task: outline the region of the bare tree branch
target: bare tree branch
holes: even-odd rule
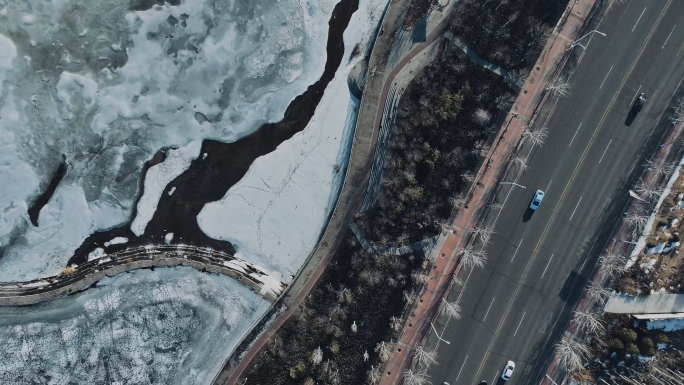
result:
[[[647,161],[647,165],[649,170],[655,171],[656,174],[660,176],[670,176],[674,171],[676,167],[674,163],[663,161],[657,162]]]
[[[488,111],[481,108],[478,108],[473,115],[474,118],[477,123],[481,125],[486,125],[491,119],[491,115]]]
[[[466,248],[460,248],[459,252],[463,263],[466,268],[475,267],[484,267],[487,261],[487,256],[483,250],[474,250],[471,246]],[[484,237],[488,242],[489,238],[488,235]]]
[[[520,88],[524,85],[529,74],[530,73],[525,70],[513,70],[508,73],[508,77],[506,77],[506,80],[510,82],[513,86]]]
[[[609,11],[615,5],[625,4],[626,0],[608,0],[608,4],[606,8],[606,11]]]
[[[561,363],[568,371],[573,372],[582,368],[584,362],[587,358],[589,354],[589,350],[585,343],[569,338],[567,339],[563,339],[555,345],[555,354]]]
[[[415,284],[422,284],[428,281],[429,280],[429,276],[425,273],[421,271],[417,271],[412,273],[411,276]]]
[[[422,368],[426,370],[432,365],[437,363],[437,355],[436,351],[425,350],[421,345],[413,349],[413,357]]]
[[[534,130],[528,125],[523,133],[523,139],[531,141],[532,146],[541,146],[544,142],[548,135],[548,128],[544,127]]]
[[[663,188],[658,186],[653,183],[645,183],[642,178],[634,187],[636,192],[645,200],[652,202],[654,202],[658,200],[663,192]]]
[[[443,307],[442,305],[441,313],[447,316],[449,320],[453,319],[457,319],[457,320],[461,318],[461,308],[458,301],[452,302],[447,302],[446,298],[442,297]]]
[[[495,100],[496,105],[498,109],[503,111],[507,111],[511,108],[512,104],[511,98],[510,95],[504,94],[497,96]]]
[[[640,235],[647,223],[649,218],[647,215],[640,214],[636,213],[632,213],[624,218],[625,221],[632,230],[632,236]]]
[[[406,385],[425,385],[430,384],[429,380],[429,376],[427,375],[425,371],[414,371],[411,369],[406,369],[403,374],[404,379]]]
[[[390,326],[392,330],[397,331],[401,330],[403,323],[401,319],[394,316],[392,316],[390,320]]]
[[[600,333],[605,331],[605,327],[602,321],[602,314],[597,312],[591,312],[575,311],[572,323],[579,328],[583,328],[592,333]]]
[[[374,350],[379,356],[380,360],[383,362],[385,362],[391,358],[393,347],[392,343],[387,343],[383,341],[380,341],[376,346]]]
[[[367,373],[367,383],[371,385],[374,385],[379,383],[382,378],[382,372],[378,369],[380,368],[374,368],[372,365],[371,368]]]
[[[561,97],[566,97],[570,95],[570,89],[572,84],[568,80],[563,78],[562,76],[558,76],[551,82],[547,85],[545,89],[554,93],[554,95]]]
[[[671,108],[673,108],[673,113],[671,117],[671,122],[674,124],[684,122],[684,96],[682,96],[677,99],[675,106]]]
[[[600,267],[599,272],[603,275],[610,278],[611,280],[617,277],[622,274],[625,270],[626,261],[624,257],[616,254],[607,254],[600,257],[599,258]]]
[[[518,156],[517,155],[513,157],[512,156],[511,160],[513,164],[519,166],[522,170],[526,170],[530,167],[527,163],[527,159],[526,157]]]
[[[611,294],[611,290],[605,288],[599,283],[592,283],[587,287],[587,291],[591,298],[595,300],[600,303],[604,303],[609,295]]]
[[[487,244],[489,241],[491,236],[495,233],[492,226],[489,226],[486,225],[482,226],[477,226],[471,229],[470,232],[475,235],[475,237],[479,239],[483,244]]]
[[[311,356],[311,361],[314,366],[315,366],[321,363],[323,358],[323,354],[322,350],[319,345],[319,347],[316,349],[315,349]]]

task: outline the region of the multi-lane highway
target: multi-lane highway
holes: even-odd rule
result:
[[[668,123],[670,103],[684,76],[684,4],[675,0],[651,1],[631,0],[608,11],[593,27],[607,36],[595,32],[581,41],[587,47],[569,79],[573,85],[569,97],[549,101],[535,124],[548,127],[549,135],[542,147],[521,150],[524,155],[529,153],[529,169],[509,175],[508,180],[518,184],[504,186],[496,199],[505,206],[488,219],[496,231],[487,247],[488,262],[483,269],[461,270],[449,300],[459,299],[462,309],[462,319],[448,321],[442,316],[434,326],[450,344],[439,343],[433,333],[426,346],[439,348],[438,363],[428,371],[433,383],[476,384],[483,380],[491,384],[504,382],[499,377],[507,360],[514,360],[517,365],[510,384],[538,384],[552,355],[553,345],[567,322],[606,239],[600,236],[610,229],[626,196],[625,183],[633,181],[647,153],[652,152]],[[526,209],[536,189],[546,190],[546,195],[540,208],[533,215]],[[629,113],[634,99],[641,91],[649,97],[641,113]]]

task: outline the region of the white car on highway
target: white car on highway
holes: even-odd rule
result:
[[[509,360],[506,365],[502,373],[501,378],[505,381],[509,380],[513,373],[515,368],[515,364],[514,362]]]

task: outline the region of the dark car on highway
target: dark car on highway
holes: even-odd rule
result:
[[[640,112],[646,102],[647,98],[645,94],[644,93],[640,93],[637,97],[633,104],[632,109],[635,112]]]

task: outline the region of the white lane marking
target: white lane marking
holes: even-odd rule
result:
[[[521,239],[518,246],[517,246],[515,251],[511,260],[512,263],[518,251],[523,240]]]
[[[632,31],[633,32],[637,24],[638,24],[646,9],[646,7],[645,7],[638,19],[633,28]]]
[[[585,258],[583,262],[583,263],[578,271],[578,272],[582,273],[581,272],[585,265],[587,260],[587,258]]]
[[[495,298],[496,297],[493,297],[492,302],[491,301],[490,305],[487,310],[486,314],[484,316],[482,322],[483,320],[483,323],[486,318],[494,302]]]
[[[525,312],[522,317],[517,328],[516,329],[514,334],[514,338],[517,334],[517,332],[523,321],[525,316],[526,312]]]
[[[570,142],[568,147],[570,147],[572,144],[582,124],[582,122],[581,122],[578,127],[575,133],[572,138],[571,142]]]
[[[601,89],[607,79],[609,75],[612,70],[613,66],[611,66],[603,81],[600,86],[599,89]]]
[[[631,99],[629,103],[630,103],[628,107],[630,107],[631,108],[633,101],[637,99],[636,98],[639,94],[640,89],[642,88],[642,84],[641,83],[636,93],[632,99]]]
[[[611,139],[605,149],[603,154],[598,163],[600,164],[607,151],[607,150],[612,142],[612,139]]]
[[[672,30],[668,36],[666,40],[661,48],[661,50],[662,50],[669,40],[669,39],[671,36],[673,32],[676,27],[676,25],[675,25]]]
[[[582,198],[581,196],[574,210],[573,211],[569,220],[572,220],[573,217],[577,208],[579,205],[582,199]]]
[[[546,267],[545,267],[541,277],[539,278],[543,278],[547,269],[550,264],[552,259],[553,259],[554,255],[553,253],[552,255],[548,262],[547,263]]]
[[[546,189],[545,192],[546,193],[548,192],[552,182],[551,180],[549,184],[548,184]]]
[[[468,358],[468,357],[467,355],[463,363],[461,368],[458,373],[455,381],[457,381],[460,376],[461,372],[463,369]]]

